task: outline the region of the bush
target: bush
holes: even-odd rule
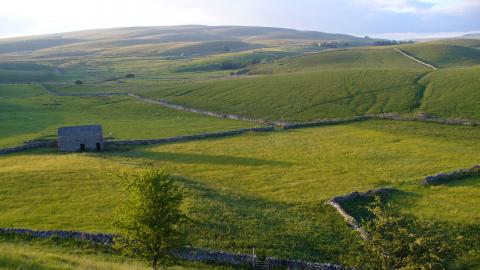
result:
[[[76,80],[75,83],[75,85],[82,85],[83,83],[84,82],[80,80]]]

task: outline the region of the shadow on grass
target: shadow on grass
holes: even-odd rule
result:
[[[155,152],[142,148],[136,148],[136,150],[113,153],[110,154],[113,156],[120,156],[130,158],[137,158],[148,159],[158,161],[163,161],[188,164],[203,164],[226,165],[253,166],[282,166],[280,167],[292,166],[293,164],[286,162],[270,160],[242,157],[236,157],[224,155],[213,155],[201,154],[185,153],[163,152]]]
[[[445,183],[435,184],[427,187],[427,188],[432,187],[437,187],[441,186],[450,187],[459,187],[463,186],[470,187],[480,187],[480,175],[478,176],[473,176],[462,178],[454,179],[450,181]]]
[[[230,191],[222,191],[211,188],[204,184],[184,178],[177,178],[191,194],[188,204],[190,209],[189,215],[192,219],[192,224],[188,229],[191,244],[199,247],[236,252],[251,253],[254,247],[258,256],[275,256],[285,258],[305,259],[322,262],[339,262],[339,257],[347,244],[343,241],[350,230],[332,209],[321,204],[307,204],[299,205],[269,200],[260,196]]]

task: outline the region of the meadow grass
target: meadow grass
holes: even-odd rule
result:
[[[119,256],[106,248],[93,246],[85,243],[55,239],[48,240],[38,239],[29,239],[25,237],[0,236],[0,269],[5,270],[67,270],[71,269],[82,270],[119,270],[128,269],[141,270],[152,269],[145,262],[137,259]],[[228,267],[200,264],[202,263],[177,262],[170,266],[163,266],[163,269],[175,270],[206,269],[233,269]]]
[[[164,108],[160,106],[144,103],[129,97],[106,97],[102,98],[90,97],[61,97],[49,95],[44,89],[37,85],[10,85],[2,84],[0,88],[0,93],[2,97],[0,101],[0,119],[2,127],[0,131],[0,147],[15,146],[27,140],[46,138],[55,138],[57,128],[63,126],[89,124],[101,124],[104,129],[105,136],[117,139],[151,139],[216,131],[229,130],[253,126],[255,124],[239,121],[213,118]]]
[[[271,63],[256,66],[251,69],[251,74],[266,74],[292,72],[327,70],[335,70],[339,69],[343,70],[354,69],[397,70],[401,69],[416,70],[427,70],[424,66],[401,55],[390,47],[386,48],[378,48],[371,47],[367,48],[359,48],[340,50],[326,51],[318,53],[284,59]]]
[[[173,102],[193,107],[275,120],[305,121],[321,118],[328,118],[389,112],[410,111],[416,106],[417,95],[421,88],[415,81],[424,73],[413,71],[341,70],[284,74],[265,76],[258,76],[235,79],[188,83],[170,87],[165,87],[143,93],[149,96],[166,99]]]
[[[451,44],[441,41],[439,42],[430,42],[413,44],[399,47],[403,51],[427,63],[432,64],[440,68],[455,67],[478,65],[480,64],[480,51],[474,48],[464,46],[460,46],[458,42]],[[461,44],[464,45],[472,45],[470,44]]]
[[[407,186],[419,184],[423,176],[470,166],[478,163],[480,133],[478,128],[449,126],[434,124],[385,121],[368,121],[345,125],[261,134],[252,134],[228,138],[136,148],[126,151],[97,154],[59,154],[52,150],[34,151],[0,157],[0,195],[0,226],[95,231],[115,231],[109,223],[112,213],[122,196],[117,177],[118,172],[150,166],[169,171],[176,176],[189,195],[186,203],[192,223],[189,227],[189,242],[194,246],[238,252],[250,252],[254,246],[259,254],[341,263],[341,257],[350,246],[346,241],[351,231],[334,210],[322,203],[333,196],[385,186],[391,186],[403,189]],[[466,216],[475,211],[479,198],[471,197],[469,208],[459,209]],[[419,211],[428,211],[418,206]]]
[[[439,116],[446,117],[452,117],[480,119],[480,107],[478,103],[480,99],[480,91],[477,90],[480,83],[480,65],[466,68],[446,69],[439,70],[429,74],[420,81],[425,87],[423,99],[421,103],[420,110]]]

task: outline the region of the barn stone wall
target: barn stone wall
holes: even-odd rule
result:
[[[100,150],[104,149],[103,135],[99,134],[83,135],[79,136],[58,136],[58,147],[60,151],[71,152],[80,151],[80,145],[83,144],[85,145],[85,151],[96,151],[96,144],[100,142]]]

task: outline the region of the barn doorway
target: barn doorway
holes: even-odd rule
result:
[[[101,151],[101,144],[100,143],[96,143],[96,149],[97,151]]]
[[[85,151],[85,144],[80,144],[80,151],[83,152]]]

